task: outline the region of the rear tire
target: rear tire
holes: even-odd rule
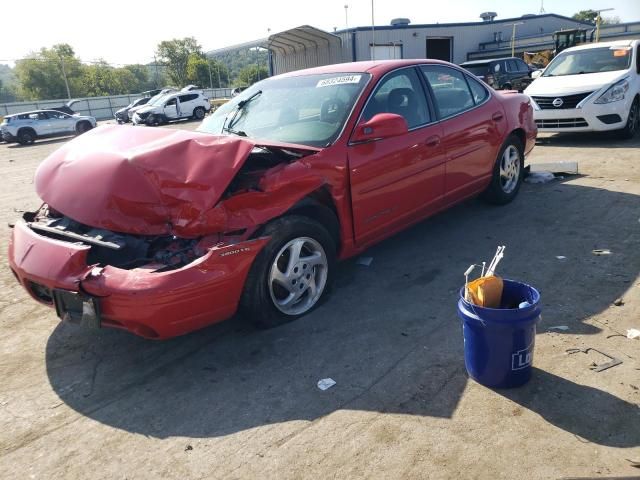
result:
[[[515,198],[521,186],[524,175],[524,147],[521,141],[517,136],[512,134],[507,139],[500,150],[494,166],[492,179],[490,184],[482,194],[482,198],[486,201],[493,204],[502,205],[509,203]]]
[[[618,130],[618,135],[623,139],[630,139],[634,138],[640,129],[640,102],[639,97],[636,96],[630,108],[628,116],[627,122],[624,128]]]
[[[205,109],[202,107],[198,107],[194,109],[193,114],[193,118],[198,120],[202,120],[205,116]]]
[[[93,128],[91,124],[90,123],[86,121],[81,121],[83,122],[78,123],[76,127],[76,131],[78,135],[80,135],[92,129]]]
[[[318,305],[326,296],[330,286],[336,262],[336,246],[331,236],[322,224],[302,215],[291,215],[274,220],[265,227],[261,235],[272,237],[256,258],[247,277],[239,308],[242,315],[260,328],[271,328],[290,322],[306,314]]]
[[[34,143],[36,138],[36,134],[33,130],[29,129],[22,129],[18,134],[17,138],[18,142],[22,145],[27,145],[32,144]]]

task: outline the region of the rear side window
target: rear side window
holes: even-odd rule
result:
[[[410,129],[430,122],[429,112],[422,86],[416,71],[412,68],[406,68],[393,72],[383,78],[370,98],[362,116],[363,120],[367,121],[377,114],[382,113],[393,113],[404,117]]]
[[[182,103],[192,101],[198,98],[198,94],[190,94],[186,95],[181,95],[179,98],[180,102]]]
[[[467,81],[471,90],[473,99],[476,105],[484,102],[488,98],[489,94],[486,88],[483,87],[478,81],[471,77],[467,76]]]
[[[518,67],[515,61],[513,60],[508,60],[506,61],[507,67],[507,71],[512,72],[516,72],[518,71]]]
[[[516,60],[517,65],[520,72],[528,72],[529,70],[528,66],[527,65],[524,61],[520,60]]]
[[[471,91],[463,73],[449,67],[437,65],[431,65],[427,66],[422,66],[421,70],[432,89],[441,118],[446,118],[469,109],[475,106]]]

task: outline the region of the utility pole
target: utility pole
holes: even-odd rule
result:
[[[68,99],[71,100],[70,90],[66,73],[65,67],[64,60],[63,56],[60,56],[61,66],[63,76],[66,88],[67,94]]]
[[[222,88],[222,86],[220,76],[220,63],[218,62],[216,62],[216,68],[218,80],[218,88]]]
[[[210,88],[213,89],[212,78],[211,65],[210,60],[207,56],[207,61],[209,73],[210,83]]]
[[[345,15],[345,28],[348,28],[348,4],[346,4],[344,5]]]
[[[597,12],[596,21],[596,36],[595,43],[599,42],[600,32],[600,27],[602,19],[601,18],[600,12],[616,10],[613,8],[605,8],[607,9],[594,10]]]
[[[517,22],[512,24],[512,28],[511,47],[511,56],[515,58],[515,40],[516,26],[524,24],[524,22]]]
[[[374,0],[371,0],[371,11],[372,25],[371,29],[372,33],[372,43],[371,56],[371,60],[375,60],[375,34],[374,7]]]
[[[159,77],[157,60],[155,55],[154,56],[155,77],[155,87],[158,88],[158,81]]]

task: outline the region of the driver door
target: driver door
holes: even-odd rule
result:
[[[418,220],[437,210],[439,205],[443,201],[446,158],[442,143],[442,129],[429,107],[425,90],[414,67],[405,67],[390,73],[383,77],[369,98],[358,123],[364,123],[379,113],[393,113],[401,116],[407,121],[408,131],[403,135],[356,144],[351,143],[348,148],[354,229],[356,244],[362,245],[370,243],[394,230]]]
[[[165,116],[169,119],[175,119],[179,118],[178,101],[176,96],[168,100],[164,107],[164,112]]]
[[[51,111],[46,112],[49,119],[50,134],[58,134],[67,133],[73,131],[75,127],[75,122],[73,118],[61,112]]]

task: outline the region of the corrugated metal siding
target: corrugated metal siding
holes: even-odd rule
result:
[[[294,53],[285,53],[281,50],[277,49],[272,49],[272,58],[273,74],[275,75],[301,69],[350,61],[351,57],[345,54],[346,48],[343,41],[342,47],[331,44],[327,46],[298,47]],[[351,48],[349,43],[349,49]]]

